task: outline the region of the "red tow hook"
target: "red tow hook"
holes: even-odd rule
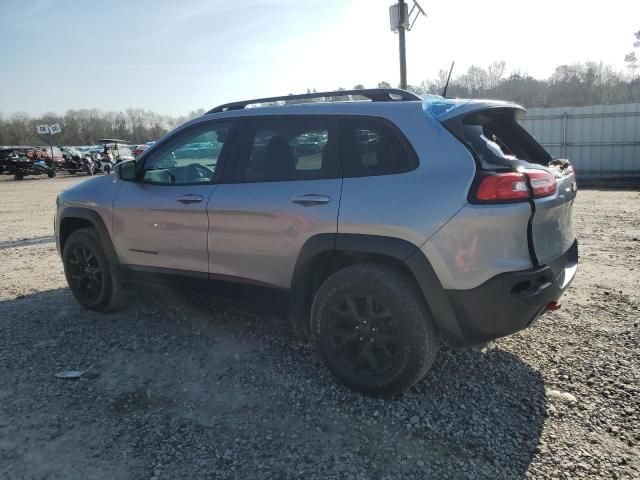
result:
[[[552,301],[548,303],[547,304],[545,309],[549,311],[555,311],[560,309],[561,308],[561,304],[556,301]]]

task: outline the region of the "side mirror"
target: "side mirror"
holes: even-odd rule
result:
[[[122,162],[116,165],[114,169],[116,174],[121,180],[128,181],[136,181],[136,162],[132,160],[130,161]]]

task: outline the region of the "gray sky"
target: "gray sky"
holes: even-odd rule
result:
[[[243,98],[304,92],[308,87],[322,90],[361,84],[372,87],[382,80],[398,84],[397,36],[389,30],[388,9],[393,0],[110,0],[101,2],[85,0],[0,0],[2,39],[0,43],[0,112],[24,111],[35,114],[51,111],[61,113],[71,108],[99,108],[112,111],[138,107],[175,115]],[[622,71],[624,55],[632,50],[633,32],[640,29],[640,0],[537,0],[528,2],[509,0],[467,0],[447,1],[421,0],[427,14],[408,35],[408,83],[416,84],[435,76],[455,58],[458,75],[471,64],[486,65],[496,60],[506,60],[508,72],[516,68],[537,77],[548,77],[557,65],[593,60],[605,62]]]

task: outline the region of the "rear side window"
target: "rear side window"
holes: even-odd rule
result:
[[[262,118],[246,120],[235,157],[231,179],[232,182],[261,182],[307,180],[330,178],[337,178],[339,173],[330,118],[312,118],[289,117],[285,118]]]
[[[417,168],[418,160],[416,154],[397,130],[387,122],[377,118],[359,117],[353,118],[343,118],[339,120],[340,142],[340,152],[344,177],[351,177],[385,175],[405,172]]]

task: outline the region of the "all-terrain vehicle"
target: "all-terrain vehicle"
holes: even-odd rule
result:
[[[84,173],[88,175],[93,175],[97,171],[96,163],[97,163],[93,156],[88,152],[82,152],[68,147],[63,150],[64,154],[64,170],[68,173],[72,175],[80,173]]]
[[[30,175],[46,175],[50,178],[56,177],[57,167],[57,162],[53,160],[45,150],[32,147],[13,147],[0,150],[0,174],[13,175],[15,180],[19,181]]]
[[[516,122],[523,108],[509,102],[451,99],[433,96],[423,99],[403,90],[374,89],[287,96],[231,103],[216,108],[174,130],[133,161],[119,164],[111,177],[94,178],[64,191],[57,199],[56,236],[69,287],[80,305],[104,312],[122,305],[125,281],[151,282],[238,300],[264,303],[286,310],[297,329],[310,334],[326,367],[345,385],[369,395],[395,395],[419,381],[432,366],[441,341],[458,346],[479,344],[526,328],[548,309],[557,309],[558,300],[575,276],[579,252],[572,224],[572,209],[576,193],[575,175],[569,162],[555,160]],[[296,100],[341,97],[370,100],[292,104]]]

